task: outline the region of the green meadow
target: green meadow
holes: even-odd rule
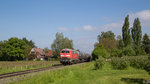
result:
[[[8,61],[1,61],[0,64],[0,74],[9,73],[14,72],[27,70],[40,68],[49,67],[50,67],[56,64],[60,64],[59,61],[16,61],[12,62]]]
[[[111,65],[107,62],[107,64],[106,62],[102,69],[96,70],[94,70],[94,62],[90,62],[90,63],[83,64],[71,66],[65,68],[54,70],[47,71],[38,73],[39,74],[29,76],[19,81],[15,82],[11,82],[10,84],[140,84],[145,83],[145,84],[149,82],[148,80],[150,80],[150,76],[145,70],[137,69],[130,67],[129,67],[125,70],[118,70],[112,69]]]

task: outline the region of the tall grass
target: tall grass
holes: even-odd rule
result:
[[[112,69],[111,65],[107,62],[102,68],[102,69],[97,70],[93,70],[94,68],[94,62],[89,63],[85,64],[72,66],[66,68],[55,70],[48,71],[42,72],[36,75],[25,78],[22,80],[17,82],[9,83],[12,84],[126,84],[126,82],[121,79],[131,79],[129,78],[137,79],[137,80],[142,78],[143,79],[150,79],[150,75],[145,71],[143,70],[137,69],[130,67],[126,70],[118,70]]]
[[[9,62],[6,61],[2,61],[4,62],[0,62],[0,74],[12,72],[21,71],[26,70],[39,68],[52,66],[54,64],[59,64],[59,61],[23,61],[11,62],[7,61]]]

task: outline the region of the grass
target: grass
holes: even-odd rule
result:
[[[112,69],[110,64],[108,63],[107,62],[101,70],[94,70],[93,62],[89,63],[80,65],[67,67],[62,69],[54,70],[49,71],[41,72],[40,73],[33,76],[30,76],[20,81],[9,83],[12,84],[139,84],[144,82],[144,79],[150,79],[150,75],[145,71],[143,70],[137,69],[130,67],[126,69],[128,70],[116,70]]]
[[[27,70],[31,69],[35,69],[45,67],[49,67],[53,65],[54,64],[59,64],[59,61],[25,61],[11,62],[4,61],[3,63],[1,60],[0,65],[0,74],[13,72]]]

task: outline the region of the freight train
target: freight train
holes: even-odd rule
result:
[[[64,65],[69,65],[83,62],[88,62],[92,60],[92,56],[89,54],[81,52],[76,50],[70,49],[62,49],[60,52],[60,63],[62,63]]]

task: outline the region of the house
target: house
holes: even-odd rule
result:
[[[48,60],[48,58],[53,58],[54,57],[53,52],[52,50],[48,50],[47,54],[46,52],[45,55],[45,59]]]
[[[32,48],[29,54],[34,54],[35,55],[35,59],[46,60],[48,60],[48,58],[52,58],[53,56],[53,52],[54,51],[50,50],[46,53],[42,50],[44,49],[36,48]]]

